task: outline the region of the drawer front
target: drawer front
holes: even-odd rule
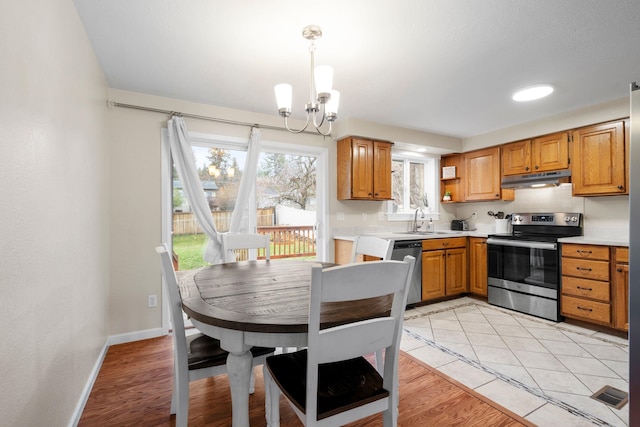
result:
[[[610,324],[610,305],[605,303],[597,302],[563,295],[561,300],[562,312],[564,316],[575,318],[580,318],[594,321],[602,323]]]
[[[593,299],[608,303],[610,302],[610,286],[608,282],[603,282],[566,276],[562,276],[562,293],[568,295]]]
[[[573,244],[568,244],[562,243],[562,257],[572,257],[585,259],[589,259],[609,261],[609,246]]]
[[[629,249],[624,247],[616,247],[615,250],[615,261],[618,263],[628,263],[629,261]]]
[[[578,277],[588,279],[606,281],[608,282],[610,277],[609,262],[603,261],[595,261],[562,257],[562,275],[567,276]]]
[[[422,250],[438,250],[456,248],[466,247],[467,237],[457,237],[455,238],[446,238],[426,239],[422,241]]]

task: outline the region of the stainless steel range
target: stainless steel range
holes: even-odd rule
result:
[[[560,313],[560,253],[557,240],[562,237],[577,236],[582,235],[582,213],[519,213],[512,215],[512,234],[490,234],[487,239],[488,255],[488,303],[554,321],[562,320]]]

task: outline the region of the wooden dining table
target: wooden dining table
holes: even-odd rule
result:
[[[250,348],[254,346],[269,347],[305,347],[307,343],[309,296],[312,266],[319,265],[325,268],[335,264],[297,260],[283,259],[266,261],[247,261],[213,265],[178,273],[178,278],[184,311],[189,315],[194,325],[203,333],[220,340],[222,348],[229,352],[227,366],[232,399],[232,418],[234,427],[249,426],[249,399],[250,377],[253,364]],[[364,319],[390,310],[391,298],[384,297],[343,303],[333,303],[322,305],[321,323],[327,327],[351,321]]]

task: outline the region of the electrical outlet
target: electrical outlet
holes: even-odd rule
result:
[[[157,295],[153,294],[148,296],[148,306],[149,308],[156,307],[157,305]]]
[[[378,219],[379,221],[383,221],[385,218],[385,213],[383,212],[378,212]]]
[[[338,212],[337,211],[336,216],[337,221],[343,221],[345,220],[345,216],[344,213],[340,212]]]
[[[364,213],[364,211],[361,215],[362,221],[366,222],[368,217],[367,213]]]

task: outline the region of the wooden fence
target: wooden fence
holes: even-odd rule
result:
[[[193,213],[189,212],[174,212],[173,217],[173,235],[195,234],[199,234],[203,233]],[[229,230],[232,212],[230,211],[212,211],[211,213],[217,230],[221,232],[225,232]],[[257,223],[258,227],[263,226],[271,226],[275,224],[275,208],[271,207],[257,210]]]

